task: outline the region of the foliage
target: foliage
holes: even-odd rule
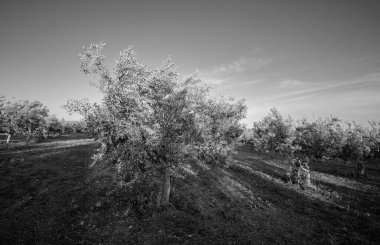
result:
[[[15,121],[15,116],[17,113],[17,108],[16,108],[14,103],[11,102],[6,100],[5,96],[0,96],[0,133],[4,133],[13,134],[17,131],[17,129]]]
[[[344,134],[342,126],[342,121],[338,118],[332,116],[324,119],[320,118],[310,121],[304,118],[297,123],[295,133],[293,144],[298,147],[298,151],[303,153],[310,157],[315,159],[322,160],[328,159],[334,157],[338,157],[340,154],[343,142]]]
[[[249,143],[247,142],[252,143],[253,143],[254,138],[253,131],[253,130],[248,128],[245,126],[243,130],[243,132],[240,138],[242,142]]]
[[[285,120],[276,108],[272,108],[267,116],[264,117],[262,121],[256,122],[255,121],[253,129],[254,135],[254,142],[258,150],[266,152],[276,152],[284,154],[290,154],[295,150],[292,144],[294,131],[293,121],[291,117]]]
[[[0,131],[6,133],[13,134],[17,132],[26,135],[27,139],[28,140],[37,133],[43,134],[46,129],[46,119],[48,115],[48,109],[41,102],[37,101],[33,101],[31,102],[27,100],[11,101],[7,101],[4,97],[0,97]]]
[[[53,134],[57,133],[61,134],[64,130],[64,126],[62,122],[54,115],[53,115],[49,117],[47,121],[47,125],[48,131],[55,133]]]
[[[369,121],[370,127],[369,129],[368,127],[367,139],[368,145],[370,149],[370,158],[375,159],[380,159],[380,123],[370,122]]]
[[[350,123],[345,131],[344,145],[342,151],[342,158],[346,160],[350,159],[358,161],[374,159],[377,154],[378,150],[375,143],[379,141],[378,134],[374,134],[367,128],[365,128],[355,123]]]
[[[85,131],[85,126],[84,121],[71,121],[70,124],[71,125],[75,132],[82,133]]]
[[[246,108],[243,101],[228,100],[224,98],[210,98],[208,87],[202,85],[201,81],[193,77],[181,82],[172,62],[169,57],[159,68],[153,69],[137,62],[134,50],[130,49],[122,51],[115,66],[113,78],[104,64],[105,57],[102,53],[105,44],[101,43],[85,48],[81,58],[81,68],[84,73],[93,75],[98,82],[92,82],[103,94],[103,100],[101,104],[92,104],[87,100],[70,100],[65,107],[71,112],[79,112],[84,118],[86,131],[97,139],[102,146],[93,158],[95,163],[99,161],[112,165],[117,171],[119,179],[128,186],[147,178],[156,183],[162,196],[157,198],[157,204],[168,202],[168,185],[170,188],[170,177],[182,177],[179,170],[183,167],[189,158],[210,163],[225,164],[238,138],[242,132],[239,120],[245,116]]]
[[[18,130],[23,134],[27,136],[27,140],[29,140],[31,136],[37,133],[42,134],[46,128],[46,119],[48,116],[48,109],[42,103],[38,101],[34,101],[30,102],[27,100],[17,102],[16,106],[19,110],[16,115],[15,120]]]
[[[291,159],[292,167],[289,172],[289,176],[291,183],[298,185],[300,185],[302,188],[311,186],[310,174],[309,167],[309,159],[308,157],[304,157],[300,158],[301,157],[296,157]]]
[[[76,132],[76,130],[74,124],[73,124],[70,122],[64,122],[63,127],[63,132],[67,134],[70,134]]]
[[[84,126],[82,121],[63,121],[62,123],[63,127],[63,131],[68,134],[73,133],[83,133],[84,131]]]
[[[294,122],[290,117],[286,121],[282,116],[274,107],[267,116],[261,121],[254,123],[253,132],[257,150],[269,152],[289,153],[293,154],[304,155],[317,160],[323,160],[331,158],[354,159],[374,159],[379,157],[380,147],[380,127],[375,123],[370,121],[370,127],[368,128],[359,125],[354,122],[344,124],[342,120],[334,116],[323,118],[319,118],[312,120],[305,118]]]
[[[253,128],[255,145],[257,150],[267,152],[277,152],[289,156],[293,166],[290,176],[300,176],[300,168],[306,169],[304,172],[308,174],[308,164],[309,158],[321,161],[333,158],[339,158],[345,160],[352,160],[358,163],[358,173],[364,175],[365,165],[363,161],[368,161],[380,157],[380,130],[379,125],[371,121],[369,129],[354,123],[347,123],[347,127],[339,118],[332,116],[322,119],[309,120],[304,118],[295,122],[290,118],[286,121],[274,107],[267,116],[260,122],[255,122]]]

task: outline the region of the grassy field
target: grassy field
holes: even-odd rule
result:
[[[0,244],[377,244],[380,239],[380,164],[373,163],[368,166],[368,179],[356,180],[353,176],[355,165],[348,163],[338,162],[312,163],[312,181],[315,187],[310,189],[301,189],[288,183],[287,171],[290,165],[278,157],[259,154],[243,148],[234,157],[228,168],[195,169],[196,175],[190,176],[183,180],[176,180],[172,200],[174,207],[164,210],[145,213],[132,212],[127,208],[128,198],[122,191],[113,191],[111,178],[94,176],[94,169],[89,168],[92,154],[96,151],[98,144],[80,135],[58,136],[44,143],[30,145],[18,144],[0,147]]]

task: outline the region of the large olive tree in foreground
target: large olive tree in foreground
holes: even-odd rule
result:
[[[93,157],[95,162],[99,161],[112,165],[123,182],[130,186],[140,183],[142,179],[147,179],[158,187],[156,202],[158,206],[169,204],[171,186],[171,178],[183,175],[190,159],[199,162],[225,165],[230,154],[237,143],[237,139],[243,131],[239,121],[245,116],[246,108],[242,101],[234,101],[233,99],[215,98],[210,97],[208,87],[203,85],[199,79],[190,78],[181,82],[170,59],[166,60],[159,68],[153,69],[137,62],[134,50],[128,49],[120,53],[112,74],[106,67],[103,52],[104,43],[90,45],[81,55],[81,68],[84,73],[93,75],[96,81],[91,83],[101,91],[104,97],[101,104],[91,104],[85,100],[71,100],[66,105],[69,111],[78,112],[83,116],[86,124],[87,132],[92,134],[102,145],[98,153]]]

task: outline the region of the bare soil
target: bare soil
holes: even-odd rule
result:
[[[173,206],[163,210],[159,210],[135,212],[128,209],[128,197],[121,191],[117,192],[113,191],[112,176],[94,177],[94,169],[89,167],[92,161],[91,157],[99,146],[91,139],[86,138],[82,135],[64,135],[51,139],[47,142],[32,145],[16,144],[0,147],[0,244],[377,244],[380,239],[380,163],[373,162],[368,165],[368,179],[355,179],[352,174],[355,169],[355,164],[334,161],[311,164],[311,177],[314,188],[303,189],[289,183],[287,173],[291,165],[278,156],[270,156],[256,153],[246,148],[240,149],[227,168],[214,167],[206,169],[194,166],[196,174],[183,179],[176,179],[171,200]]]

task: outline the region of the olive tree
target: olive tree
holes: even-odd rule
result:
[[[324,119],[320,118],[313,120],[309,120],[305,118],[294,122],[291,117],[284,119],[277,109],[273,108],[267,116],[261,121],[254,123],[253,131],[256,144],[260,150],[267,152],[273,152],[280,153],[284,156],[288,157],[292,165],[290,172],[290,180],[294,183],[303,186],[311,186],[309,165],[310,159],[324,160],[335,157],[339,157],[341,153],[343,144],[344,134],[342,123],[340,119],[332,116]]]
[[[311,186],[309,162],[310,164],[310,158],[319,161],[324,161],[327,159],[339,157],[342,148],[344,132],[343,133],[342,122],[339,118],[332,116],[323,119],[319,118],[314,120],[310,120],[303,118],[296,123],[292,145],[294,146],[294,153],[295,158],[293,159],[294,167],[291,172],[291,176],[292,182],[300,183],[305,186]]]
[[[15,126],[13,118],[14,111],[12,110],[12,106],[11,102],[7,101],[5,97],[4,96],[0,96],[0,135],[3,135],[7,137],[5,141],[6,145],[10,142],[11,136],[15,131]]]
[[[93,156],[94,163],[101,162],[111,165],[115,170],[119,179],[128,186],[141,184],[143,179],[147,179],[157,187],[155,202],[157,206],[169,204],[172,177],[183,177],[183,171],[188,165],[189,159],[210,164],[225,164],[241,132],[240,120],[245,116],[246,107],[242,101],[236,101],[223,98],[212,98],[209,94],[209,88],[198,79],[191,77],[181,82],[179,76],[173,63],[169,57],[160,67],[154,69],[137,62],[135,51],[131,49],[122,51],[117,61],[112,74],[105,65],[105,57],[102,52],[105,44],[91,44],[80,56],[81,60],[81,70],[86,74],[90,74],[94,76],[92,84],[98,88],[103,95],[102,104],[92,104],[87,100],[69,100],[65,107],[71,112],[79,112],[84,118],[87,132],[91,133],[101,144],[99,152]]]
[[[286,120],[276,108],[272,108],[269,114],[260,121],[254,123],[253,131],[255,144],[258,150],[266,152],[275,152],[280,153],[286,155],[291,154],[292,150],[292,142],[294,130],[292,117],[291,119],[290,115]]]
[[[269,114],[263,118],[263,120],[254,123],[253,132],[255,144],[259,151],[278,153],[287,158],[291,165],[292,166],[289,171],[289,175],[290,181],[294,184],[300,185],[302,187],[307,187],[311,186],[309,164],[309,159],[302,144],[298,143],[304,134],[300,134],[300,127],[296,127],[293,119],[289,116],[286,120],[276,108],[272,108]]]
[[[368,130],[368,141],[370,149],[370,158],[373,159],[380,159],[380,122],[376,123],[377,122],[371,122],[370,120],[369,125],[370,123],[370,127]]]
[[[0,99],[0,133],[8,136],[6,143],[9,143],[11,136],[16,133],[22,133],[27,136],[27,140],[29,140],[31,136],[39,132],[41,133],[44,129],[46,121],[45,120],[48,114],[47,108],[37,101],[29,102],[28,100],[10,101],[6,100],[6,99],[3,95]]]
[[[348,123],[348,127],[345,131],[345,135],[343,148],[342,153],[342,158],[345,160],[350,160],[356,162],[357,166],[357,177],[365,177],[366,163],[367,161],[373,159],[376,155],[376,143],[379,139],[369,129],[357,124],[354,122],[352,123]]]
[[[68,134],[75,133],[76,131],[76,122],[72,121],[64,121],[62,124],[63,128],[63,132],[66,134]]]
[[[60,121],[59,120],[55,115],[52,115],[48,118],[47,123],[47,127],[48,133],[52,131],[54,136],[57,132],[60,136],[64,130],[64,126],[62,122]]]
[[[335,158],[339,157],[341,150],[343,142],[344,134],[344,130],[341,119],[331,116],[324,119],[320,118],[313,120],[309,120],[304,118],[299,121],[296,126],[294,144],[299,146],[301,151],[305,154],[312,158],[316,160],[324,161],[326,159]]]
[[[31,137],[38,133],[40,136],[44,136],[47,127],[47,123],[46,118],[47,120],[49,110],[41,102],[37,101],[33,101],[31,102],[27,100],[22,100],[24,101],[19,101],[14,104],[14,107],[17,112],[14,117],[15,122],[18,131],[26,136],[26,140],[29,141]]]

